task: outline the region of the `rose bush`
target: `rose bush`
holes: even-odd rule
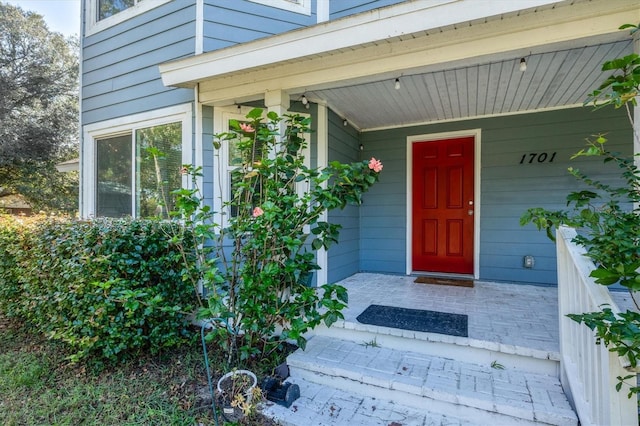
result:
[[[302,152],[306,146],[304,134],[309,132],[310,119],[297,115],[278,116],[270,112],[265,116],[262,109],[253,109],[242,122],[230,120],[230,132],[215,135],[214,146],[218,150],[232,146],[242,161],[231,174],[231,198],[222,203],[222,211],[214,212],[205,202],[197,185],[202,169],[185,165],[185,170],[192,178],[192,188],[177,190],[175,242],[181,243],[181,232],[188,230],[197,236],[196,247],[184,247],[184,254],[196,252],[198,271],[184,275],[195,287],[202,286],[206,297],[201,301],[200,318],[218,318],[219,328],[208,335],[220,337],[227,349],[230,357],[238,355],[237,363],[252,357],[267,355],[285,340],[291,339],[304,349],[306,341],[303,334],[323,322],[328,326],[343,317],[341,313],[348,300],[346,289],[340,285],[322,283],[316,288],[305,285],[310,275],[319,268],[316,262],[316,250],[329,247],[337,241],[340,226],[321,220],[326,211],[344,207],[349,203],[361,204],[363,194],[377,181],[384,165],[376,158],[348,164],[333,161],[324,169],[306,167]]]

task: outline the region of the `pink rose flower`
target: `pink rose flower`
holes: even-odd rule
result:
[[[186,167],[182,167],[180,170],[180,174],[183,175],[188,174],[188,168]]]
[[[375,172],[380,172],[383,168],[383,166],[380,160],[378,160],[373,157],[372,157],[368,164],[369,169],[373,170]]]
[[[247,133],[251,133],[255,131],[255,130],[251,125],[244,123],[240,123],[240,127],[242,130],[243,131]]]
[[[254,218],[261,216],[264,212],[260,207],[255,207],[252,214]]]

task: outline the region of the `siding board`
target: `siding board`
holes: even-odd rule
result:
[[[630,154],[632,150],[631,129],[623,111],[608,109],[594,111],[589,108],[576,108],[533,114],[508,116],[367,132],[360,134],[361,142],[365,148],[364,159],[372,156],[383,159],[384,167],[380,180],[364,198],[367,206],[360,209],[361,227],[361,269],[373,272],[405,273],[406,252],[406,172],[406,137],[410,135],[427,134],[481,128],[480,279],[556,285],[555,245],[531,225],[521,227],[518,220],[527,208],[540,206],[551,209],[565,209],[567,193],[578,188],[578,183],[567,171],[567,167],[574,166],[609,183],[619,182],[616,168],[605,166],[597,159],[568,160],[571,155],[584,147],[586,137],[606,131],[610,149]],[[553,163],[518,164],[524,153],[558,152]],[[523,255],[534,255],[537,265],[532,269],[522,268]]]
[[[337,209],[330,212],[328,218],[329,222],[341,225],[339,243],[331,247],[328,251],[328,282],[335,282],[354,274],[360,270],[359,260],[360,244],[360,234],[359,207],[349,205],[343,209]],[[351,162],[358,161],[360,156],[358,134],[352,127],[343,125],[343,119],[329,109],[329,161]]]
[[[315,5],[313,1],[311,16],[244,0],[205,0],[204,9],[204,39],[203,43],[205,52],[211,51],[234,45],[239,43],[243,43],[308,26],[316,24]]]
[[[168,88],[162,85],[157,64],[194,54],[195,44],[195,2],[176,1],[167,3],[87,37],[83,39],[82,66],[82,125],[135,114],[193,101],[193,90]]]
[[[342,0],[338,1],[330,1],[330,19],[336,19],[350,15],[367,11],[378,8],[400,3],[406,0]]]

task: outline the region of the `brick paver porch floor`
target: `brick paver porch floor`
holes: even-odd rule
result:
[[[558,333],[558,319],[557,288],[540,286],[476,281],[473,288],[414,283],[415,277],[368,273],[359,273],[339,282],[349,290],[349,306],[343,313],[347,322],[356,322],[356,317],[371,304],[376,304],[463,314],[468,315],[468,326],[469,338],[553,352],[559,352]]]

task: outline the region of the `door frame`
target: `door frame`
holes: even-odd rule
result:
[[[441,140],[464,137],[474,137],[474,242],[473,247],[474,279],[479,279],[480,240],[481,186],[480,182],[481,174],[481,129],[474,129],[437,133],[431,133],[407,136],[406,151],[406,171],[407,169],[406,180],[407,189],[406,196],[406,227],[407,231],[406,236],[406,274],[410,275],[414,272],[412,268],[412,235],[413,231],[412,226],[412,197],[413,187],[412,182],[413,172],[412,149],[413,143],[420,142],[435,142]]]

